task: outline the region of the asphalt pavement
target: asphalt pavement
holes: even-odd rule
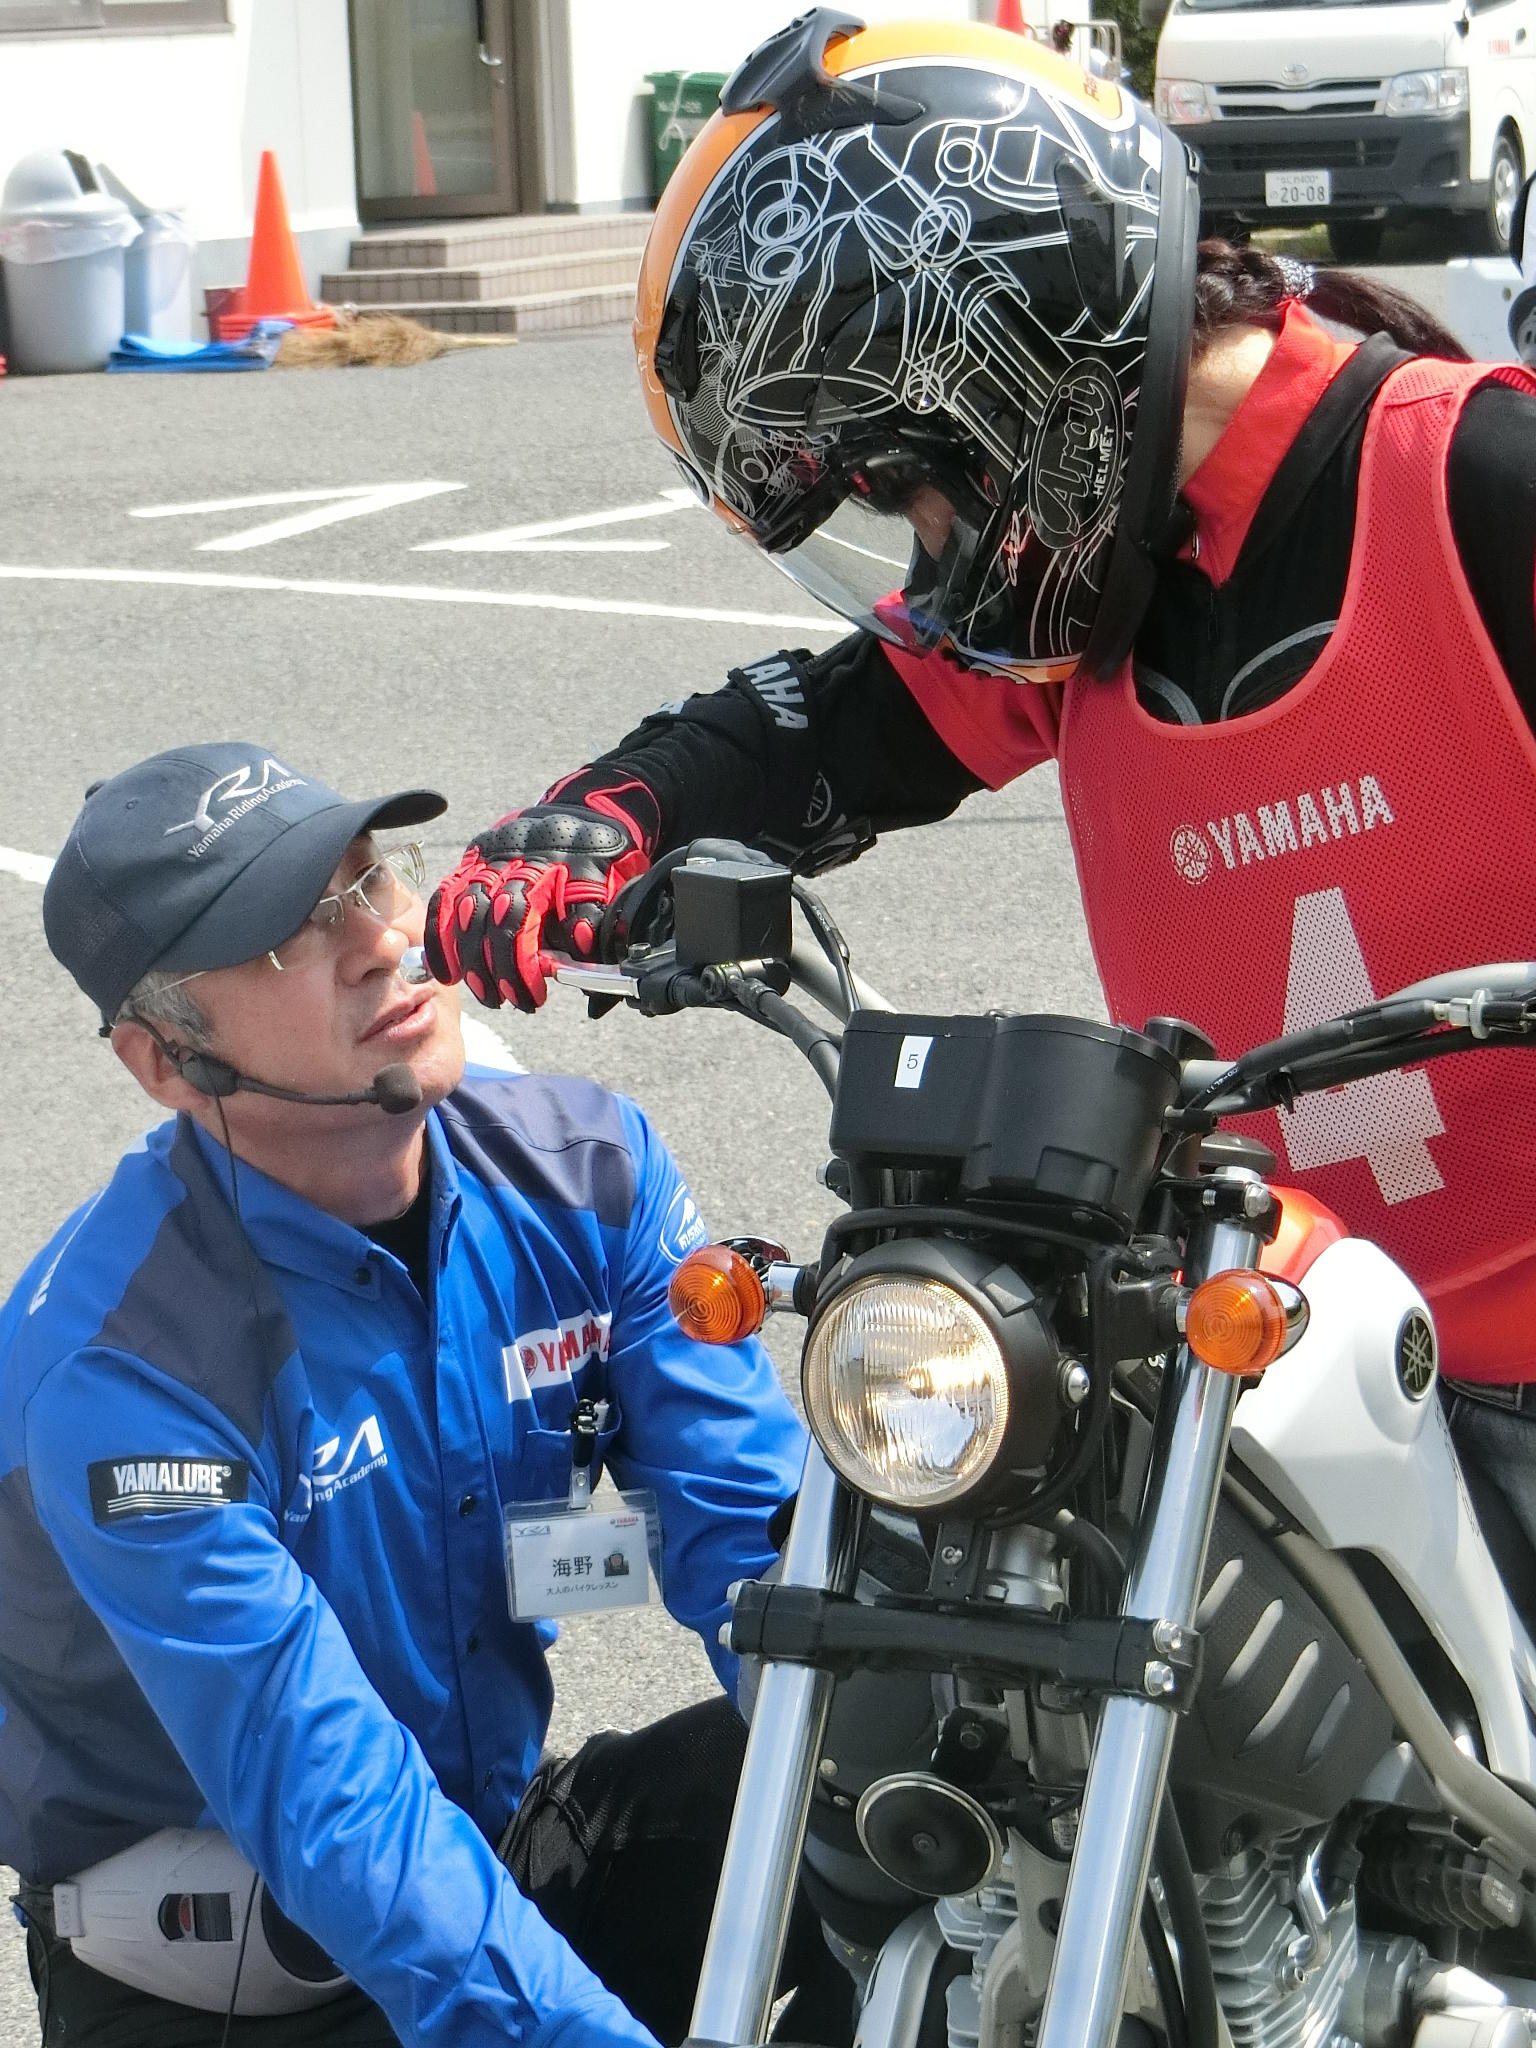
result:
[[[827,647],[839,624],[699,510],[675,503],[676,478],[642,416],[627,333],[615,331],[458,355],[407,370],[9,379],[0,388],[8,486],[0,504],[0,1054],[8,1106],[0,1118],[0,1295],[153,1118],[42,941],[40,883],[89,783],[159,749],[194,739],[245,738],[357,795],[428,781],[450,796],[448,815],[428,829],[431,868],[446,870],[470,834],[612,740],[658,703],[717,685],[730,666],[783,646]],[[995,1007],[1102,1014],[1053,770],[1045,768],[920,834],[897,835],[823,885],[862,972],[902,1007],[954,1011]],[[587,1020],[580,999],[559,993],[536,1020],[476,1012],[477,1048],[528,1065],[589,1074],[639,1099],[680,1158],[713,1230],[766,1233],[809,1255],[834,1208],[813,1177],[825,1153],[825,1101],[810,1071],[786,1045],[734,1017]],[[556,1745],[602,1726],[631,1727],[707,1692],[712,1682],[701,1648],[655,1612],[571,1629],[556,1650]],[[35,2010],[14,1922],[0,1914],[0,2048],[36,2043]],[[1443,273],[1429,264],[1390,273],[1443,314]],[[770,1348],[792,1386],[795,1333],[772,1329]]]

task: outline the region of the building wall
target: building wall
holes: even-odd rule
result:
[[[0,180],[17,158],[38,147],[68,147],[107,164],[148,204],[183,208],[199,246],[199,282],[229,283],[243,278],[261,150],[277,150],[293,224],[313,286],[322,267],[337,268],[357,227],[346,0],[230,0],[230,29],[182,34],[0,37]]]
[[[550,203],[586,209],[649,204],[650,189],[647,72],[687,69],[729,74],[749,51],[804,8],[788,0],[651,0],[644,6],[629,0],[547,0],[544,22],[546,75],[555,86],[555,105],[546,104],[545,178]],[[905,18],[993,21],[996,0],[865,0],[853,11],[870,24]],[[1048,19],[1045,0],[1026,0],[1026,17]]]

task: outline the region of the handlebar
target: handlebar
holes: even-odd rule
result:
[[[605,1005],[619,1000],[653,1016],[688,1007],[735,1007],[797,1044],[833,1091],[841,1036],[816,1024],[783,998],[793,983],[842,1024],[859,1008],[892,1009],[884,997],[853,975],[846,945],[826,906],[790,872],[746,846],[711,839],[672,852],[620,892],[605,914],[598,938],[598,960],[546,959],[546,976]],[[1210,1130],[1221,1118],[1294,1103],[1298,1096],[1488,1043],[1536,1044],[1536,962],[1501,962],[1431,976],[1373,1004],[1252,1049],[1236,1060],[1192,1059],[1184,1062],[1178,1096],[1166,1119],[1169,1130]],[[423,947],[412,947],[397,971],[410,984],[431,979]],[[817,944],[792,941],[790,901],[798,907]],[[744,939],[762,949],[754,959],[718,958]]]

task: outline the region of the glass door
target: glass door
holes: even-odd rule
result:
[[[364,223],[513,214],[519,209],[507,0],[349,0],[359,211]]]

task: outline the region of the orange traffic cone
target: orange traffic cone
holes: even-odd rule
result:
[[[411,117],[413,165],[413,194],[417,196],[435,196],[438,190],[429,140],[423,115],[419,110],[413,110]]]
[[[310,298],[289,220],[275,153],[265,150],[261,157],[247,282],[234,304],[218,316],[219,339],[243,339],[260,320],[285,319],[300,327],[318,328],[335,326],[335,309],[316,305]]]
[[[998,0],[994,24],[999,28],[1021,35],[1030,35],[1022,13],[1021,0]]]

